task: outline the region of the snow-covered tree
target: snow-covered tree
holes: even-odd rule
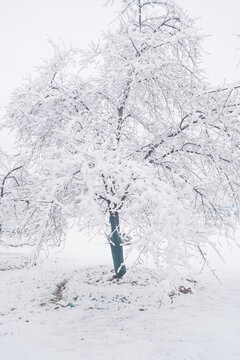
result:
[[[38,190],[31,201],[50,204],[54,214],[58,210],[62,230],[67,219],[76,218],[80,228],[104,230],[110,223],[109,238],[116,276],[123,276],[126,271],[122,249],[124,244],[131,244],[139,250],[140,256],[151,254],[157,263],[163,258],[172,269],[177,264],[185,264],[194,249],[200,251],[211,230],[222,225],[229,225],[219,209],[225,199],[233,198],[237,205],[239,198],[239,91],[237,86],[211,91],[203,81],[199,63],[201,59],[200,42],[201,38],[193,23],[184,12],[172,0],[122,0],[117,29],[104,35],[97,47],[93,46],[86,51],[68,50],[62,45],[54,46],[54,57],[39,70],[38,76],[16,91],[8,108],[7,125],[17,133],[17,139],[22,152],[34,171]],[[84,80],[80,73],[86,67],[94,71],[94,75]],[[49,238],[39,237],[38,249]],[[58,233],[55,226],[52,238]]]
[[[16,157],[12,158],[1,150],[0,151],[0,232],[16,233],[17,229],[16,219],[18,216],[18,207],[17,203],[22,187],[24,181],[23,170],[23,165],[21,165]]]
[[[32,175],[29,171],[29,167],[20,156],[11,156],[1,151],[0,154],[0,234],[0,245],[8,247],[17,247],[26,245],[34,247],[32,255],[32,260],[34,263],[43,243],[50,245],[58,245],[61,241],[64,224],[59,207],[51,202],[38,198],[37,194],[39,190],[38,186],[42,187],[37,178]]]

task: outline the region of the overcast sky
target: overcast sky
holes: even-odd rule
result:
[[[115,16],[114,7],[102,8],[103,0],[1,0],[0,15],[0,34],[1,46],[0,67],[1,71],[0,94],[0,117],[4,112],[4,106],[8,103],[11,90],[17,87],[28,75],[34,71],[34,67],[40,64],[41,60],[49,56],[50,48],[47,39],[51,37],[54,41],[60,38],[76,47],[86,47],[91,40],[96,40],[101,30],[106,30]],[[203,45],[205,51],[204,64],[210,81],[215,85],[224,82],[234,82],[240,80],[240,69],[237,65],[240,58],[240,51],[236,51],[240,46],[240,39],[233,35],[240,34],[240,23],[239,19],[240,9],[240,0],[177,0],[178,4],[187,10],[190,16],[197,19],[196,21],[203,34],[212,35],[204,40]]]

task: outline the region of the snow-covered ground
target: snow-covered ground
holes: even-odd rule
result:
[[[222,283],[217,282],[214,276],[206,269],[200,274],[196,274],[197,284],[193,288],[193,293],[179,296],[168,302],[162,302],[162,280],[153,269],[145,269],[137,268],[131,271],[120,281],[111,280],[111,259],[107,245],[94,242],[90,243],[73,237],[63,252],[58,254],[52,254],[48,260],[42,259],[38,265],[30,268],[20,268],[25,257],[11,253],[0,253],[0,359],[15,360],[85,360],[136,359],[187,360],[240,360],[240,266],[238,262],[240,251],[236,246],[233,252],[227,251],[225,265],[218,259],[213,260],[213,265]],[[14,264],[19,269],[6,270]],[[66,306],[69,302],[76,306]],[[76,241],[82,241],[76,247]],[[104,254],[100,249],[104,248]]]

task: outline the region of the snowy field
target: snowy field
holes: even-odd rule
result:
[[[0,258],[0,349],[1,359],[14,360],[85,360],[136,359],[187,360],[240,360],[240,269],[239,260],[240,250],[236,247],[225,254],[225,264],[218,259],[213,260],[212,264],[222,283],[217,282],[214,276],[206,269],[200,274],[194,274],[196,285],[190,284],[194,293],[179,296],[168,302],[162,302],[162,280],[153,269],[132,269],[121,281],[111,280],[111,259],[108,246],[97,241],[89,243],[81,239],[80,243],[74,236],[62,253],[51,254],[48,260],[42,259],[38,265],[31,268],[21,268],[21,263],[25,261],[23,254],[1,253]],[[13,265],[19,268],[10,270]],[[75,307],[67,306],[70,302]]]

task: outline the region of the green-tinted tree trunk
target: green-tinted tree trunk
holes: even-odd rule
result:
[[[123,277],[126,272],[126,268],[124,264],[123,251],[122,241],[120,236],[119,217],[118,213],[113,213],[115,214],[110,214],[111,234],[111,239],[110,237],[111,242],[110,246],[111,246],[112,257],[113,259],[114,269],[117,277]]]

